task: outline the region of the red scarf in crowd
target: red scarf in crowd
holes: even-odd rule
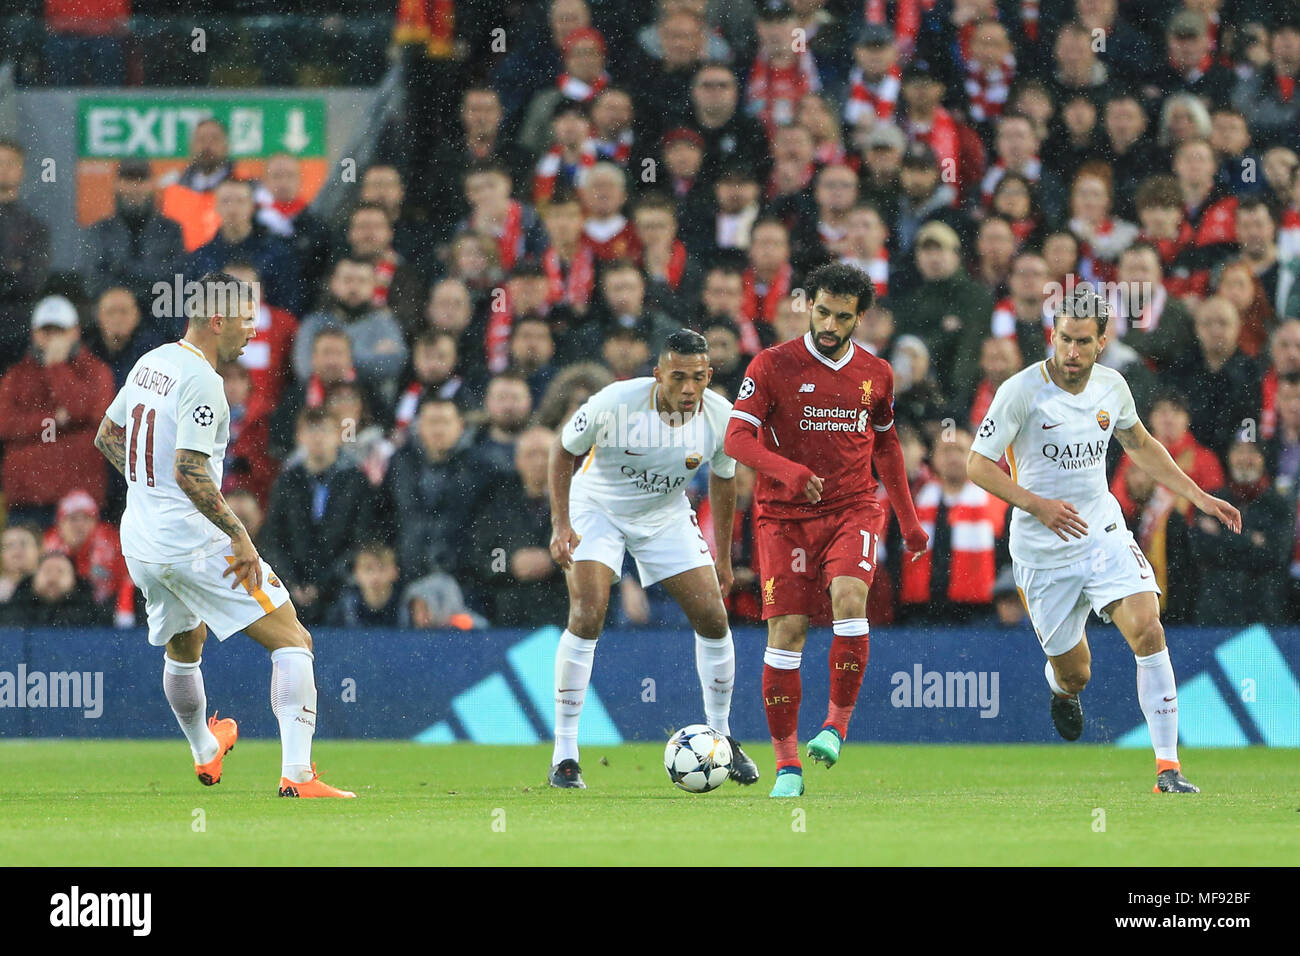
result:
[[[1000,159],[990,167],[981,184],[982,197],[985,208],[991,208],[994,191],[1008,169],[1004,160]],[[1019,172],[1036,185],[1040,181],[1042,169],[1042,164],[1039,156],[1033,156]]]
[[[580,242],[573,260],[569,263],[567,277],[564,264],[554,247],[548,248],[542,258],[542,265],[548,279],[548,305],[564,302],[580,311],[588,305],[594,285],[594,257],[590,247]]]
[[[1289,103],[1295,92],[1296,78],[1289,76],[1280,73],[1277,77],[1277,85],[1279,94],[1283,102]]]
[[[1021,0],[1020,7],[1020,16],[1025,34],[1031,42],[1037,43],[1039,38],[1039,0]]]
[[[397,266],[397,257],[394,251],[390,249],[377,258],[374,264],[375,284],[372,296],[372,304],[378,308],[383,308],[388,306],[390,288]]]
[[[518,201],[510,200],[506,215],[500,234],[496,238],[499,262],[502,269],[508,271],[513,268],[522,251],[524,234],[522,221],[523,215],[523,207]]]
[[[551,147],[538,162],[535,171],[533,186],[533,199],[536,204],[548,202],[553,196],[557,180],[565,165],[563,148],[558,144]],[[597,160],[596,142],[588,137],[582,146],[577,165],[582,169],[587,169],[593,166]]]
[[[934,7],[935,0],[896,0],[894,15],[895,43],[901,57],[905,58],[910,54],[920,30],[923,15]],[[890,25],[886,0],[864,0],[864,20],[869,23]]]
[[[599,158],[615,163],[624,167],[630,158],[634,135],[630,129],[623,131],[615,141],[603,140],[596,140],[594,144],[596,153]]]
[[[960,148],[956,121],[950,112],[941,107],[935,107],[930,125],[923,131],[917,123],[910,123],[912,139],[927,144],[935,155],[940,171],[958,168]]]
[[[666,270],[666,281],[670,289],[677,291],[687,263],[687,250],[681,240],[674,240]]]
[[[790,294],[793,270],[788,263],[782,265],[773,279],[769,282],[765,293],[759,294],[755,272],[752,266],[745,270],[743,278],[743,294],[741,311],[745,318],[754,321],[774,322],[778,305],[782,298]]]
[[[777,127],[794,123],[796,109],[805,95],[819,92],[822,86],[811,53],[805,49],[792,64],[786,67],[774,67],[761,53],[754,61],[747,89],[748,111],[764,124],[770,139]]]
[[[862,70],[855,68],[850,75],[850,91],[844,110],[844,119],[851,127],[869,119],[889,120],[893,117],[901,88],[901,68],[896,64],[880,80],[872,84],[867,84]]]
[[[931,589],[932,550],[928,549],[917,560],[902,562],[900,581],[901,603],[913,604],[946,600],[965,603],[988,603],[992,601],[996,574],[995,557],[996,539],[1001,533],[1007,505],[973,483],[967,483],[948,507],[947,518],[951,534],[947,594],[933,596]],[[944,495],[941,482],[933,481],[921,486],[915,497],[916,515],[933,542],[938,511]]]
[[[609,81],[609,75],[603,72],[591,85],[566,72],[562,72],[557,78],[557,86],[566,99],[573,101],[586,102],[592,99],[605,89]]]
[[[286,219],[292,221],[307,205],[306,199],[296,198],[288,201],[273,201],[271,205],[278,212]]]
[[[322,406],[326,398],[327,389],[317,374],[313,374],[307,381],[305,397],[305,407],[312,408]],[[350,369],[344,374],[343,382],[354,382],[356,378],[355,369]]]
[[[1265,374],[1261,384],[1261,409],[1260,438],[1267,440],[1272,439],[1276,433],[1277,421],[1277,395],[1278,379],[1276,366],[1270,365]]]
[[[970,104],[970,118],[976,122],[986,122],[995,119],[1001,115],[1008,98],[1010,87],[1016,76],[1016,58],[1008,53],[997,67],[991,70],[985,70],[972,58],[967,60],[965,87]]]
[[[491,290],[489,317],[484,339],[487,368],[493,374],[497,374],[505,370],[509,364],[509,342],[513,326],[514,316],[507,287],[503,285]]]

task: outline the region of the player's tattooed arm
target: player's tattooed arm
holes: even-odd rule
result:
[[[207,456],[199,452],[186,449],[177,449],[175,459],[175,479],[178,486],[190,499],[200,513],[234,540],[246,536],[247,532],[239,519],[232,511],[207,470]]]
[[[125,476],[126,452],[125,444],[126,440],[126,431],[124,426],[117,425],[106,415],[101,422],[98,432],[94,440],[95,446],[118,471]]]

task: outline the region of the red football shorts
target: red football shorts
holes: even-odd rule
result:
[[[755,528],[763,619],[790,614],[808,616],[814,625],[825,626],[831,622],[830,583],[836,576],[856,577],[870,586],[875,571],[877,546],[884,519],[879,509],[848,508],[827,515],[804,519],[760,517]]]

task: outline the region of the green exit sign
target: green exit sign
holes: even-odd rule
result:
[[[78,105],[78,156],[83,159],[182,159],[188,157],[191,133],[202,120],[216,118],[228,129],[231,159],[266,158],[281,152],[300,157],[322,158],[326,156],[326,112],[324,100],[309,97],[230,99],[151,99],[147,97],[82,98]]]

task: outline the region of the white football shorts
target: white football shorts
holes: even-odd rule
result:
[[[1121,524],[1113,530],[1101,533],[1090,555],[1067,566],[1047,569],[1025,568],[1013,562],[1013,576],[1045,654],[1054,658],[1073,649],[1082,639],[1089,612],[1094,611],[1108,624],[1111,619],[1102,610],[1113,602],[1135,593],[1148,592],[1161,593],[1153,570],[1129,530]]]
[[[290,600],[289,592],[267,563],[262,561],[262,587],[252,590],[246,585],[232,589],[233,575],[221,575],[229,565],[229,555],[220,552],[189,561],[169,564],[149,563],[126,557],[130,577],[145,595],[150,644],[163,647],[176,634],[193,630],[201,621],[220,642],[270,613]]]
[[[645,587],[683,572],[706,566],[712,567],[714,561],[692,511],[657,528],[642,529],[614,518],[601,510],[586,508],[571,512],[571,525],[582,539],[573,553],[573,561],[593,560],[610,567],[614,582],[620,578],[625,550],[635,560],[641,585]]]

